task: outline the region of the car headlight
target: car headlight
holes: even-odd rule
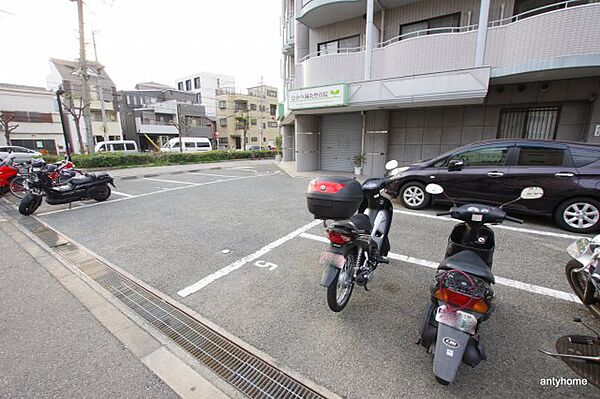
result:
[[[394,176],[403,172],[407,171],[410,168],[408,167],[399,167],[394,169],[390,172],[390,176]]]

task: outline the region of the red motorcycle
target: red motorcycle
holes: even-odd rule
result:
[[[0,162],[0,195],[4,194],[10,190],[10,185],[13,180],[18,173],[18,169],[13,163],[15,157],[13,154],[9,154],[4,160]]]

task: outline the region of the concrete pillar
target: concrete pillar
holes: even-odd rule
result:
[[[477,35],[475,55],[474,67],[480,67],[484,65],[485,52],[486,46],[487,35],[489,16],[490,0],[481,0],[480,5],[480,10],[478,26]]]
[[[297,115],[295,120],[296,168],[298,172],[311,171],[318,170],[319,164],[319,139],[320,135],[319,126],[319,119],[317,116],[309,115]]]
[[[295,23],[295,37],[294,50],[295,64],[299,64],[304,57],[309,54],[309,29],[307,26],[296,20]]]
[[[586,120],[587,128],[587,142],[600,143],[600,99],[596,98],[593,102],[589,103],[589,114],[588,118],[589,122]]]
[[[282,128],[283,152],[283,161],[295,161],[295,129],[294,125],[283,125]]]
[[[364,148],[365,162],[363,168],[362,174],[369,177],[380,177],[384,176],[387,159],[389,135],[389,111],[378,110],[376,111],[366,111],[365,114],[366,119],[365,124],[365,135]]]
[[[364,80],[370,80],[371,78],[372,50],[373,46],[375,29],[373,22],[374,4],[374,0],[367,0],[366,19],[365,48],[364,71]]]

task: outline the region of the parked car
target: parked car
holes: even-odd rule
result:
[[[138,150],[137,143],[132,140],[113,140],[111,141],[107,141],[99,142],[95,147],[95,152],[137,152]]]
[[[183,146],[183,152],[204,152],[213,150],[210,140],[208,138],[200,137],[182,137],[181,139],[177,137],[170,140],[161,147],[161,151],[168,152],[180,152],[180,139]]]
[[[42,155],[40,152],[17,146],[0,146],[0,160],[4,160],[11,150],[15,156],[14,161],[19,162],[27,161],[34,157],[41,157]]]
[[[502,139],[475,143],[461,147],[431,159],[404,166],[387,189],[388,194],[399,197],[405,207],[411,209],[423,209],[430,205],[432,198],[425,190],[426,184],[434,182],[444,187],[446,194],[462,203],[473,202],[496,204],[508,202],[519,197],[520,190],[527,186],[538,186],[544,188],[544,197],[538,201],[521,201],[505,206],[510,211],[551,217],[562,229],[582,233],[589,233],[600,229],[600,145],[584,143],[519,139]],[[444,197],[435,199],[444,201]]]

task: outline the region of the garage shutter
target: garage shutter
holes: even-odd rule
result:
[[[342,114],[322,115],[321,119],[320,149],[321,155],[321,161],[320,166],[321,170],[332,171],[352,172],[354,167],[353,158],[361,153],[362,129],[362,117],[359,112],[358,113]]]

